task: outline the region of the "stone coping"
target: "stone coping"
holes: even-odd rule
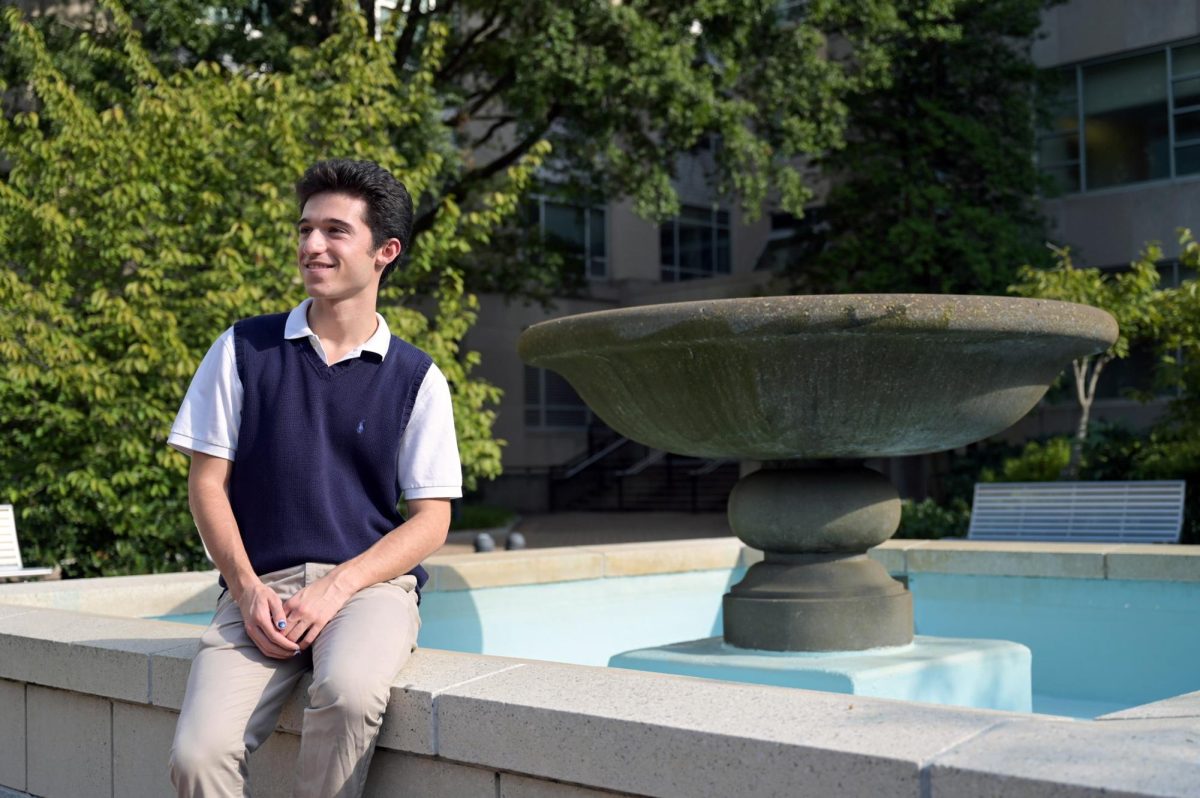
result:
[[[1060,543],[1035,542],[946,540],[890,540],[871,550],[870,555],[898,576],[925,573],[1100,579],[1200,582],[1200,546],[1184,545]],[[744,567],[762,560],[762,553],[750,548],[735,537],[567,547],[436,556],[424,563],[432,576],[426,590],[456,590],[624,576],[650,575]]]
[[[898,577],[924,573],[1002,576],[1200,582],[1200,545],[1098,544],[947,540],[891,540],[871,550],[870,555]],[[762,560],[762,553],[748,547],[735,537],[552,548],[433,556],[424,563],[431,576],[426,591],[452,591],[631,576],[643,576],[745,567]],[[219,592],[214,571],[0,584],[0,603],[129,616],[142,616],[210,611]]]
[[[871,555],[896,575],[929,573],[975,575],[1187,582],[1200,582],[1200,545],[1079,543],[948,540],[891,540],[872,550]]]
[[[1199,705],[1186,695],[1165,713],[1155,705],[1093,721],[966,709],[664,675],[420,649],[394,684],[380,739],[381,750],[600,790],[655,796],[920,795],[1193,796],[1200,794]],[[139,706],[163,712],[160,731],[169,736],[201,629],[187,625],[0,603],[0,715],[27,718],[30,736],[61,727],[67,735],[75,705],[101,719],[129,715]],[[306,685],[301,683],[278,724],[285,737],[298,731]],[[0,784],[21,787],[25,770],[18,757],[0,758]]]

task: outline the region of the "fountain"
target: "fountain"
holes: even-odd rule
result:
[[[891,651],[939,668],[962,652],[986,649],[980,641],[962,641],[956,653],[947,653],[944,641],[927,640],[914,650],[912,601],[909,592],[865,553],[894,534],[901,514],[898,494],[888,479],[860,464],[863,458],[922,454],[959,447],[1004,430],[1030,411],[1069,360],[1102,351],[1117,338],[1116,321],[1102,310],[1076,304],[1021,298],[897,294],[798,296],[702,301],[604,311],[551,320],[531,327],[520,337],[519,353],[527,363],[561,373],[602,420],[623,435],[651,447],[689,456],[762,461],[765,467],[739,480],[728,501],[729,522],[736,536],[765,555],[724,598],[724,637],[622,654],[614,664],[684,673],[712,673],[761,681],[761,670],[826,671],[831,656],[813,658],[814,652],[834,652],[850,671]],[[1028,668],[1028,657],[1001,645],[993,653],[1001,669]]]

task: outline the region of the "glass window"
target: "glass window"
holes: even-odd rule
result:
[[[1038,133],[1037,156],[1039,167],[1064,191],[1087,191],[1200,173],[1200,42],[1166,47],[1154,52],[1093,64],[1057,69],[1048,76],[1048,113]],[[1084,118],[1082,142],[1078,123],[1080,111]]]
[[[526,365],[524,373],[525,405],[525,422],[528,427],[569,429],[586,428],[592,419],[591,411],[566,380],[554,372]]]
[[[1095,189],[1170,177],[1169,128],[1165,50],[1083,68],[1083,99],[1085,126],[1086,188]]]
[[[677,218],[664,223],[660,228],[660,250],[661,280],[671,282],[731,273],[731,241],[729,212],[693,206],[684,206]]]
[[[1175,160],[1176,172],[1181,175],[1192,174],[1200,172],[1200,143],[1189,146],[1176,147]]]
[[[1200,45],[1173,48],[1171,52],[1172,72],[1171,86],[1174,116],[1174,166],[1176,175],[1185,175],[1200,172],[1200,133]]]
[[[1174,103],[1176,112],[1200,109],[1200,77],[1173,80]]]
[[[1074,192],[1080,189],[1078,117],[1078,93],[1076,68],[1069,68],[1056,71],[1049,77],[1046,126],[1039,131],[1037,155],[1039,165],[1044,172],[1051,176],[1057,189],[1062,192]]]
[[[543,239],[547,245],[574,262],[585,276],[591,279],[603,279],[607,277],[606,212],[604,208],[589,208],[556,201],[543,197],[535,197],[528,203],[526,211],[528,222],[539,224]]]

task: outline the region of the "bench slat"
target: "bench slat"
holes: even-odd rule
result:
[[[968,535],[970,539],[1009,539],[1117,542],[1178,542],[1182,527],[1185,483],[1181,481],[1143,481],[1018,483],[976,483]]]

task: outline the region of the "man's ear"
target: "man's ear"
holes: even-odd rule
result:
[[[377,267],[382,268],[399,256],[402,250],[402,246],[400,242],[397,238],[390,238],[379,248],[375,257]]]

